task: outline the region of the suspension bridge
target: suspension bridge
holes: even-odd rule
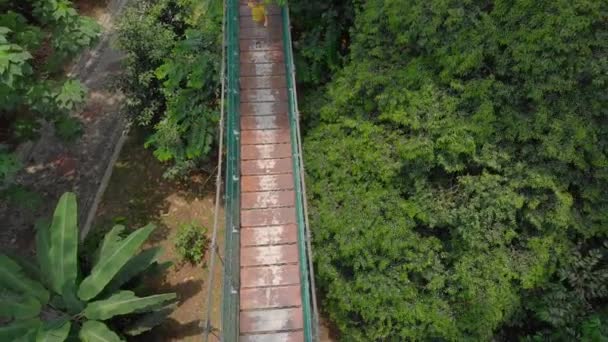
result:
[[[293,54],[291,40],[289,11],[287,6],[267,6],[268,22],[266,27],[253,21],[246,0],[226,0],[224,4],[224,59],[222,63],[222,110],[220,147],[221,152],[218,175],[218,191],[224,173],[224,248],[218,246],[218,216],[214,228],[209,269],[210,273],[208,307],[204,340],[209,340],[255,342],[318,341],[318,319],[307,217],[306,199]],[[216,265],[222,266],[221,320],[212,321],[213,276]],[[216,216],[219,211],[220,195],[219,190],[216,199]]]

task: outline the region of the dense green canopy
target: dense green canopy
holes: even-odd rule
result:
[[[547,0],[490,1],[420,0],[371,0],[363,2],[334,1],[322,6],[347,7],[354,10],[354,25],[345,27],[349,18],[337,18],[330,28],[339,30],[333,39],[317,36],[324,46],[350,45],[341,69],[330,54],[318,54],[326,59],[312,60],[309,27],[315,12],[309,4],[293,4],[295,27],[301,30],[297,44],[305,89],[331,78],[322,92],[309,90],[301,101],[310,128],[304,141],[317,277],[323,299],[323,307],[346,341],[402,340],[476,340],[532,338],[562,340],[608,338],[607,290],[608,276],[608,2],[592,0],[563,1]]]

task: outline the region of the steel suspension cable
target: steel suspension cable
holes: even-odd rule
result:
[[[226,50],[226,1],[223,2],[222,37],[222,46],[221,80],[221,93],[220,110],[219,133],[218,162],[216,181],[216,187],[213,228],[211,246],[211,254],[209,262],[209,269],[206,304],[207,309],[204,334],[204,342],[208,342],[209,336],[213,328],[211,324],[212,299],[214,280],[214,270],[216,256],[223,265],[217,242],[217,237],[219,225],[219,217],[222,181],[223,148],[225,108],[224,109],[225,91]],[[219,327],[222,323],[220,314],[220,320]]]

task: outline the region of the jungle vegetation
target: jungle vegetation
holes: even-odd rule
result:
[[[344,341],[473,340],[606,341],[608,333],[608,2],[591,0],[562,1],[546,0],[371,0],[291,1],[298,76],[302,95],[299,101],[306,128],[304,148],[318,290],[323,310]]]

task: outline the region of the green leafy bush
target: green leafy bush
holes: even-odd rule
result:
[[[608,142],[606,86],[608,82],[607,2],[593,1],[389,1],[371,0],[356,8],[350,53],[344,68],[334,74],[317,112],[317,124],[304,139],[317,278],[327,313],[347,341],[414,340],[516,340],[528,338],[576,340],[591,336],[606,338],[606,280],[608,250],[604,243],[608,236]]]
[[[155,227],[150,225],[134,231],[125,237],[121,236],[125,228],[116,225],[104,238],[95,255],[93,267],[88,275],[81,274],[78,263],[78,236],[76,199],[74,194],[66,193],[60,199],[50,225],[42,223],[36,229],[37,265],[21,259],[14,260],[0,253],[0,317],[13,321],[0,328],[0,341],[30,340],[43,341],[49,340],[62,341],[79,337],[81,341],[119,341],[123,340],[105,324],[114,317],[120,316],[124,326],[123,333],[127,335],[138,335],[158,324],[170,313],[171,303],[176,297],[175,293],[161,294],[139,297],[132,291],[124,290],[125,286],[134,281],[143,272],[161,267],[157,261],[162,252],[160,248],[150,248],[137,252]],[[124,315],[135,315],[129,320],[124,320]]]
[[[35,139],[37,137],[41,119],[54,123],[59,136],[71,141],[81,133],[80,123],[68,115],[85,101],[86,87],[77,80],[65,79],[62,66],[85,48],[91,46],[101,33],[100,27],[91,19],[78,15],[68,0],[41,0],[27,1],[5,0],[0,2],[0,118],[11,125],[8,138],[11,144],[19,141]],[[27,190],[12,183],[7,185],[6,168],[6,159],[12,159],[11,148],[1,148],[0,153],[0,194],[18,203],[23,203],[15,199],[27,194],[30,199],[35,198]],[[18,170],[10,169],[13,174]]]
[[[195,223],[181,225],[179,228],[174,239],[175,250],[183,262],[188,262],[192,264],[199,264],[203,261],[210,242],[207,236],[207,229]]]
[[[187,172],[208,156],[215,141],[217,124],[219,120],[219,78],[221,59],[221,29],[222,9],[219,3],[213,2],[162,0],[154,2],[139,1],[126,11],[119,26],[119,44],[127,53],[126,72],[121,83],[133,121],[142,126],[151,128],[151,133],[145,144],[161,162],[171,162],[171,166],[164,176],[168,177]]]
[[[81,83],[75,80],[61,80],[58,74],[63,72],[60,68],[64,63],[92,44],[100,35],[100,27],[92,19],[79,16],[72,6],[70,1],[62,0],[39,0],[26,4],[15,1],[5,1],[0,4],[0,54],[0,115],[14,118],[17,114],[34,122],[41,117],[54,121],[58,117],[66,115],[84,100],[85,88]],[[32,111],[36,116],[22,116]],[[51,46],[50,54],[46,45],[49,41]]]

